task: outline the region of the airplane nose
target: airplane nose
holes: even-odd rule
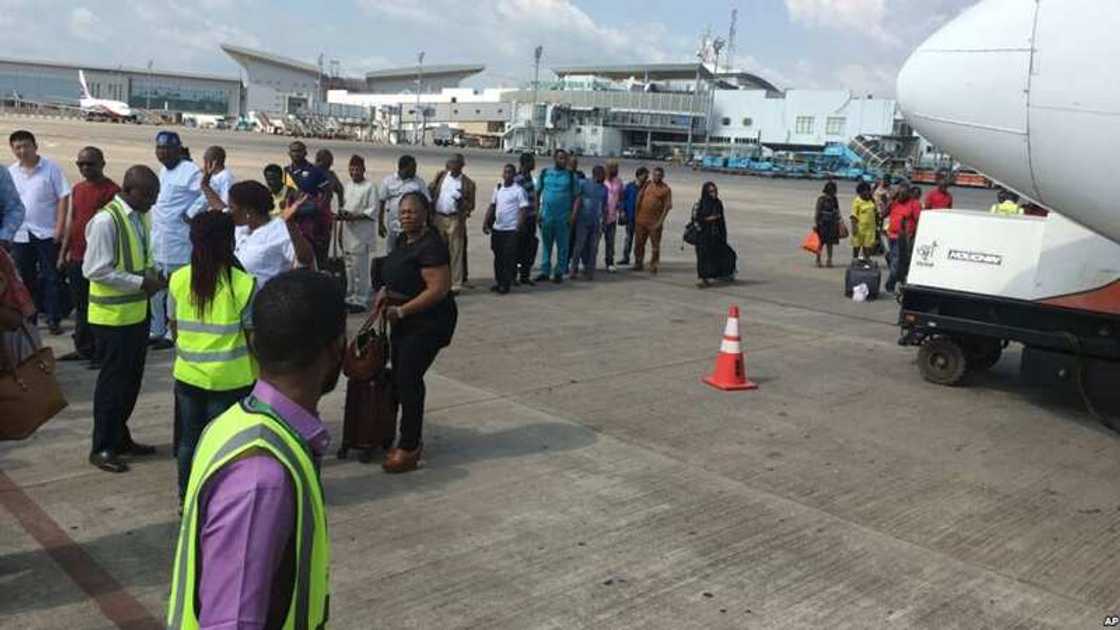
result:
[[[904,64],[897,79],[897,98],[904,115],[914,128],[936,146],[966,164],[992,164],[991,155],[1001,156],[999,169],[986,169],[987,174],[1002,183],[1029,196],[1034,192],[1028,158],[1028,94],[1032,57],[1032,38],[1037,4],[1035,0],[984,0],[941,28],[916,50]]]

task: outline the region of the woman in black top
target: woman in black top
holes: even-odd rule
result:
[[[823,193],[817,200],[815,215],[815,228],[821,242],[822,248],[827,251],[827,267],[832,267],[833,248],[839,241],[839,224],[841,217],[837,196],[837,184],[833,181],[829,181],[824,186]],[[821,267],[820,250],[816,256],[816,266]]]
[[[697,271],[700,282],[698,286],[704,288],[710,286],[710,280],[715,279],[733,280],[736,268],[737,253],[727,244],[727,231],[723,205],[718,195],[718,189],[714,182],[706,182],[702,187],[700,200],[695,204],[693,211],[693,219],[699,227],[698,239],[696,243]]]
[[[391,358],[393,379],[401,409],[400,434],[397,447],[390,450],[383,467],[386,472],[398,473],[416,470],[422,451],[421,435],[425,393],[424,375],[441,349],[450,344],[457,322],[457,308],[450,291],[450,255],[447,245],[429,223],[431,211],[428,199],[420,193],[406,193],[400,201],[398,215],[402,231],[395,249],[383,260],[382,275],[385,285],[377,297],[375,309],[383,313],[391,324]]]

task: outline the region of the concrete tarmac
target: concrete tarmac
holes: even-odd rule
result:
[[[808,228],[821,183],[715,176],[669,167],[676,205],[666,229],[663,273],[600,273],[595,281],[516,290],[503,298],[489,293],[492,259],[478,214],[470,223],[470,269],[476,288],[460,297],[460,328],[429,374],[425,467],[414,474],[387,477],[378,466],[326,458],[323,471],[333,545],[331,627],[393,629],[710,628],[1093,628],[1120,611],[1120,439],[1091,418],[1071,393],[1029,389],[1017,380],[1018,352],[1012,348],[994,369],[955,389],[922,382],[911,349],[897,347],[897,304],[890,300],[858,304],[842,298],[842,276],[851,250],[838,248],[836,269],[817,269],[798,245]],[[77,364],[61,363],[58,373],[71,406],[29,440],[0,447],[0,628],[156,628],[165,614],[177,522],[174,462],[169,457],[172,415],[170,352],[152,352],[132,428],[137,440],[160,445],[160,457],[135,462],[131,473],[111,476],[87,465],[94,373]],[[0,134],[25,126],[39,134],[42,153],[59,161],[75,179],[74,155],[86,143],[104,148],[114,178],[133,162],[155,165],[152,127],[4,118]],[[698,290],[692,249],[680,249],[681,228],[705,178],[718,182],[727,208],[731,242],[741,257],[735,284]],[[224,145],[237,178],[257,177],[265,162],[285,163],[286,137],[183,129],[197,161],[208,144]],[[754,392],[720,393],[699,382],[712,367],[729,304],[743,308],[742,333]],[[390,172],[404,148],[311,140],[310,148],[331,147],[340,177],[352,151],[365,156],[375,182]],[[509,155],[470,150],[466,171],[479,183],[480,207]],[[320,406],[337,444],[341,431],[343,386]],[[419,149],[420,175],[431,179],[448,151]],[[992,192],[959,190],[958,206],[988,207]],[[47,339],[58,354],[71,350],[68,337]],[[852,185],[841,184],[842,207],[850,203]]]

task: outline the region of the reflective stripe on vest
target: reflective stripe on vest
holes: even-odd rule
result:
[[[257,368],[254,359],[250,356],[245,333],[242,328],[242,317],[245,309],[249,307],[255,286],[255,278],[238,268],[231,268],[228,275],[220,273],[213,299],[201,316],[193,302],[191,283],[192,266],[188,265],[176,271],[171,278],[168,289],[175,301],[175,311],[172,316],[176,323],[176,357],[173,373],[177,380],[209,391],[225,391],[250,386],[256,378]]]
[[[103,283],[91,281],[89,292],[88,322],[92,324],[107,326],[126,326],[142,322],[147,318],[148,299],[144,291],[122,291]],[[150,265],[146,244],[147,234],[137,234],[121,202],[116,198],[98,212],[108,212],[114,222],[117,243],[114,264],[116,270],[141,276]]]
[[[198,589],[198,545],[200,541],[199,496],[206,482],[226,464],[250,449],[265,450],[286,468],[292,483],[296,501],[296,561],[290,601],[283,628],[287,630],[310,630],[324,627],[328,618],[329,594],[329,539],[326,529],[325,505],[317,470],[309,450],[301,438],[269,409],[251,398],[233,407],[210,423],[204,431],[194,457],[176,552],[167,620],[168,628],[194,630],[200,626],[195,605]]]

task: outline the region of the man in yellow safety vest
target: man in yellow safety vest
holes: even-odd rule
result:
[[[83,259],[82,272],[90,283],[87,319],[103,357],[95,389],[93,405],[94,424],[90,463],[105,471],[117,473],[128,471],[128,466],[121,456],[142,456],[155,454],[155,447],[134,442],[127,425],[141,388],[148,345],[149,297],[165,287],[167,282],[154,272],[150,246],[150,221],[148,213],[158,197],[159,181],[153,170],[138,164],[127,171],[122,182],[122,190],[110,203],[96,213],[86,228],[87,249]]]
[[[174,566],[167,627],[174,630],[234,626],[294,629],[324,627],[328,618],[330,549],[319,463],[330,439],[316,412],[319,399],[336,386],[346,345],[344,296],[336,283],[326,275],[308,270],[295,270],[278,275],[259,291],[252,305],[253,332],[249,344],[259,366],[259,378],[250,395],[208,424],[197,446],[189,478]]]
[[[1001,189],[997,195],[998,203],[990,207],[990,213],[1002,216],[1020,216],[1024,214],[1022,207],[1019,204],[1019,196],[1015,193],[1008,190]]]

